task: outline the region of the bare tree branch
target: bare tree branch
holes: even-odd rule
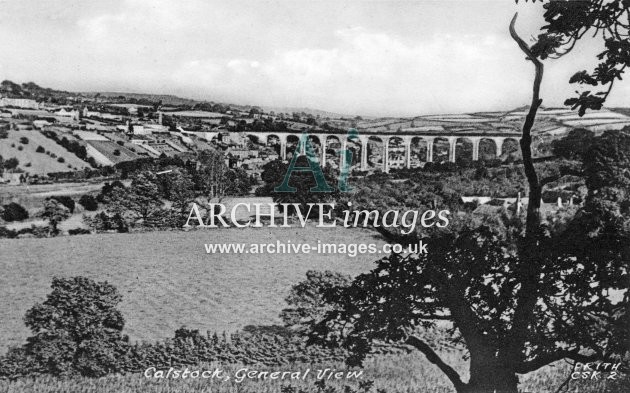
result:
[[[421,351],[430,362],[434,364],[446,375],[453,384],[458,392],[465,386],[465,385],[460,376],[452,367],[445,363],[429,345],[415,335],[412,335],[407,338],[406,343]]]

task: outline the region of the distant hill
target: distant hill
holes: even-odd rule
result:
[[[81,93],[83,94],[92,97],[99,93],[101,97],[112,99],[120,97],[125,97],[125,99],[133,99],[137,101],[143,100],[147,101],[156,102],[162,101],[163,105],[171,106],[188,105],[194,105],[203,101],[179,97],[172,95],[151,94],[139,93],[117,92],[91,92],[87,93]]]
[[[304,107],[299,108],[297,107],[273,107],[261,106],[262,109],[267,112],[273,111],[277,113],[303,113],[307,115],[318,116],[324,118],[328,117],[332,119],[349,118],[353,118],[357,115],[346,115],[333,112],[326,111]]]

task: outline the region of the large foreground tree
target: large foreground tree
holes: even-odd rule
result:
[[[560,57],[570,51],[581,37],[590,32],[603,38],[606,50],[597,56],[601,62],[594,72],[579,71],[569,82],[605,88],[600,92],[585,91],[565,102],[583,115],[587,109],[600,109],[615,82],[630,63],[630,45],[628,41],[629,1],[553,1],[543,3],[546,23],[534,45],[528,45],[516,32],[516,15],[510,25],[510,34],[535,68],[531,104],[523,124],[520,145],[530,192],[524,228],[514,228],[513,237],[485,228],[463,231],[457,235],[431,239],[429,255],[384,257],[373,271],[357,277],[349,288],[327,290],[326,299],[335,306],[315,328],[311,336],[312,341],[344,346],[352,352],[351,363],[359,364],[369,352],[375,340],[402,341],[418,349],[447,376],[458,392],[518,392],[518,374],[526,374],[558,360],[593,361],[621,357],[628,352],[629,306],[629,226],[628,181],[613,181],[616,175],[628,180],[628,133],[621,133],[594,147],[584,164],[589,194],[585,203],[567,225],[553,227],[546,225],[540,211],[543,187],[554,179],[540,178],[532,158],[532,131],[542,100],[540,93],[545,59]],[[451,321],[470,355],[470,377],[467,381],[417,334],[418,329],[432,325],[437,320]],[[614,151],[602,154],[603,145],[615,140]]]

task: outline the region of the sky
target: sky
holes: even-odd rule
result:
[[[46,87],[75,91],[107,91],[167,94],[218,102],[278,107],[307,107],[345,114],[375,116],[403,116],[512,109],[530,103],[533,68],[509,36],[508,25],[515,12],[519,12],[517,31],[530,43],[543,23],[540,3],[506,0],[415,1],[279,0],[224,1],[190,0],[171,1],[155,0],[66,0],[62,1],[0,0],[0,78],[20,83],[32,81]],[[542,94],[544,106],[560,106],[576,89],[567,82],[572,73],[593,67],[601,42],[593,40],[580,43],[572,53],[560,59],[546,62]],[[629,106],[630,83],[619,83],[609,98],[609,106]]]

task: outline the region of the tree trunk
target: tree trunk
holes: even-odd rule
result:
[[[487,342],[478,341],[468,342],[470,354],[470,378],[468,383],[457,392],[460,393],[518,393],[518,377],[513,369],[509,368],[506,363],[500,360],[498,349]]]
[[[470,381],[456,392],[460,393],[518,393],[518,376],[513,372],[500,367],[488,366],[481,370],[478,370],[475,374],[471,374]]]

